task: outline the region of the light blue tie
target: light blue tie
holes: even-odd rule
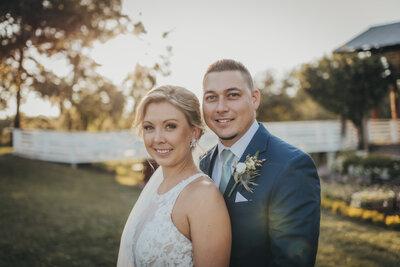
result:
[[[222,152],[223,158],[224,160],[223,161],[222,170],[221,179],[220,183],[219,188],[222,194],[224,194],[225,191],[229,181],[232,174],[231,168],[233,157],[234,159],[234,155],[230,150],[224,149]]]

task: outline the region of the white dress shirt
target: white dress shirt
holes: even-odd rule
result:
[[[223,158],[222,157],[222,151],[225,149],[229,149],[235,155],[231,165],[232,173],[233,171],[233,167],[239,160],[242,156],[245,150],[249,144],[259,127],[257,121],[255,120],[246,133],[235,143],[231,147],[227,147],[222,144],[219,139],[217,147],[218,149],[218,154],[214,163],[214,167],[212,173],[212,178],[217,186],[218,188],[220,183],[222,171]]]

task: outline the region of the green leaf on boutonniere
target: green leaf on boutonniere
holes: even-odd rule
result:
[[[238,162],[234,167],[235,170],[233,175],[235,182],[234,186],[233,186],[228,195],[228,199],[239,184],[242,184],[248,192],[252,193],[255,191],[249,186],[255,186],[259,185],[254,182],[255,178],[260,174],[257,170],[257,167],[261,167],[263,163],[266,159],[258,160],[259,151],[257,151],[254,156],[247,155],[247,156],[244,162]]]

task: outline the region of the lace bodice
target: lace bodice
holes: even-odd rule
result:
[[[193,266],[193,250],[191,241],[184,236],[176,227],[173,223],[171,217],[172,211],[177,198],[186,185],[204,174],[200,173],[192,176],[182,181],[167,192],[163,194],[159,195],[157,191],[159,184],[163,181],[158,181],[151,192],[146,192],[142,192],[131,213],[123,231],[117,267],[129,266]],[[146,203],[141,201],[143,193],[146,195]],[[141,208],[136,205],[143,206],[142,210],[138,212]]]

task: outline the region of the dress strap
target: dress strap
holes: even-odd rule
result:
[[[202,173],[197,173],[183,180],[174,188],[171,191],[175,192],[171,194],[175,195],[173,197],[176,201],[176,199],[183,189],[190,183],[196,179],[202,176],[206,176],[206,174]]]
[[[184,188],[190,183],[199,177],[204,176],[206,176],[206,174],[202,173],[199,173],[192,175],[178,183],[178,184],[167,192],[161,195],[155,194],[158,196],[164,199],[165,198],[169,198],[173,199],[177,197]]]
[[[202,173],[199,173],[195,174],[184,180],[183,182],[185,185],[185,186],[193,181],[199,177],[204,176],[206,176],[206,174]]]

